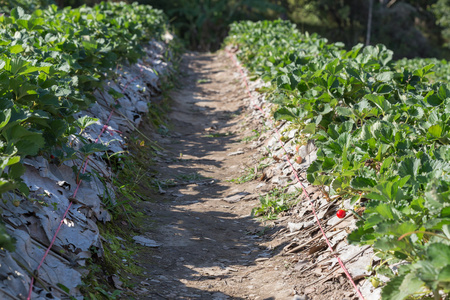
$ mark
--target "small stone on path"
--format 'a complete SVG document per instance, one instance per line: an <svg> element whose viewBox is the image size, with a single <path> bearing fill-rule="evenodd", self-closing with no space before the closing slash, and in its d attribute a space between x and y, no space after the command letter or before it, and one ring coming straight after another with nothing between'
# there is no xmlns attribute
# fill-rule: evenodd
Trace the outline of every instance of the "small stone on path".
<svg viewBox="0 0 450 300"><path fill-rule="evenodd" d="M229 196L225 198L223 198L223 200L229 203L235 203L240 201L246 196L250 194L251 193L245 192L239 192L239 193Z"/></svg>
<svg viewBox="0 0 450 300"><path fill-rule="evenodd" d="M155 241L142 236L134 236L133 239L136 243L149 247L157 247L162 246L159 244Z"/></svg>
<svg viewBox="0 0 450 300"><path fill-rule="evenodd" d="M228 156L232 156L241 155L245 153L244 151L235 151L237 152L232 152L228 154Z"/></svg>

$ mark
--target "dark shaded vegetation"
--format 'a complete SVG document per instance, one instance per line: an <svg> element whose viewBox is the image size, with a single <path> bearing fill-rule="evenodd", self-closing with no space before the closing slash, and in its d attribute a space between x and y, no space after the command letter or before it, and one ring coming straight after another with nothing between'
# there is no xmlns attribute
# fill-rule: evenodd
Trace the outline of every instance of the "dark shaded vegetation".
<svg viewBox="0 0 450 300"><path fill-rule="evenodd" d="M240 20L250 20L275 19L284 13L284 8L271 0L174 0L170 1L162 0L140 0L139 3L149 4L165 11L179 36L183 38L189 47L196 50L210 51L219 49L224 38L228 35L229 25L234 22Z"/></svg>
<svg viewBox="0 0 450 300"><path fill-rule="evenodd" d="M446 58L450 56L448 49L443 47L450 41L450 3L445 0L398 0L373 0L371 14L373 19L369 36L368 29L369 7L372 1L348 0L337 1L333 0L266 0L262 1L248 0L176 0L172 1L156 0L140 0L141 3L149 4L164 10L169 16L174 27L180 36L184 38L190 48L198 50L216 50L228 31L228 25L237 20L288 19L296 23L301 31L316 32L333 42L344 42L348 48L358 43L367 43L369 38L372 45L382 43L395 52L395 58L408 57L437 57Z"/></svg>

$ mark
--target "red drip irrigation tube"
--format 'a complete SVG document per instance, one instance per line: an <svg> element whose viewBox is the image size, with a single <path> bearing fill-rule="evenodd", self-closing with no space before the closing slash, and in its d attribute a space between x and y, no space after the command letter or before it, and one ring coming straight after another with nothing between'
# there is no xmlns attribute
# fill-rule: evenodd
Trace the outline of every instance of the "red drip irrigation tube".
<svg viewBox="0 0 450 300"><path fill-rule="evenodd" d="M349 272L340 258L334 251L329 240L326 235L324 231L320 221L317 215L314 204L312 200L307 192L305 187L299 178L297 172L293 166L291 162L288 154L281 139L281 135L279 131L276 126L273 126L278 136L278 140L286 155L286 159L292 169L297 181L301 186L303 194L310 204L314 215L318 225L325 240L332 254L337 260L340 266L346 275L357 294L361 300L365 300L354 281ZM237 61L236 57L227 49L226 51L228 55L235 65L239 71L241 75L246 88L247 93L250 99L250 100L254 100L250 90L247 78L241 67ZM272 123L271 119L270 119L258 104L252 104L257 109Z"/></svg>
<svg viewBox="0 0 450 300"><path fill-rule="evenodd" d="M35 277L38 277L38 273L50 251L62 226L71 206L73 202L71 200L64 214L49 245L44 254L39 264L34 273L34 275L31 279L27 300L31 300L32 293ZM113 107L101 131L97 137L94 143L98 142L101 136L107 129L109 123L116 108ZM127 89L130 84L136 80L140 76L135 76L131 81L127 82L123 89L122 88L122 93ZM75 190L72 197L75 198L83 180L79 179ZM89 159L89 155L86 159L81 173L84 174L86 170ZM108 130L112 136L114 131L121 132L116 130ZM142 74L142 67L140 71Z"/></svg>

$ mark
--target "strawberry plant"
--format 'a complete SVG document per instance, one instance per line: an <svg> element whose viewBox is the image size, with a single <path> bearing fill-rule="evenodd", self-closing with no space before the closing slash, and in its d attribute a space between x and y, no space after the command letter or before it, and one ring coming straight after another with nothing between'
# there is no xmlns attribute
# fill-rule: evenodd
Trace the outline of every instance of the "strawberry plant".
<svg viewBox="0 0 450 300"><path fill-rule="evenodd" d="M45 9L34 10L32 14L27 14L20 6L12 9L9 16L4 15L0 16L0 91L1 103L0 122L1 174L2 182L0 192L4 192L14 188L19 188L26 193L26 187L20 184L20 176L24 170L20 164L21 158L51 150L56 153L66 146L68 135L76 132L73 126L75 113L88 107L95 99L92 92L102 88L102 80L112 76L117 63L126 62L134 63L143 53L141 43L161 35L165 29L165 18L161 12L144 5L117 3L102 3L92 8L84 7L59 10L53 5Z"/></svg>
<svg viewBox="0 0 450 300"><path fill-rule="evenodd" d="M264 90L271 101L279 105L273 116L277 120L287 120L299 124L303 134L310 134L318 148L317 159L307 169L307 179L312 184L329 187L330 195L337 195L351 200L352 205L364 206L364 212L357 223L358 228L348 236L348 242L363 245L373 245L383 262L376 271L392 279L383 287L383 299L402 299L430 294L436 299L450 291L448 271L450 267L449 248L450 159L450 88L444 63L433 60L392 62L393 53L383 45L369 46L356 45L349 51L343 50L340 43L329 44L326 40L316 35L302 34L289 22L282 21L233 23L227 43L239 46L238 57L252 74L270 83ZM345 217L345 211L338 210L337 217ZM398 268L388 268L395 264Z"/></svg>
<svg viewBox="0 0 450 300"><path fill-rule="evenodd" d="M71 148L68 142L71 135L80 133L93 121L86 117L76 120L73 115L88 107L96 100L92 93L98 90L103 91L103 79L113 79L117 66L124 63L134 63L145 54L142 44L152 39L160 39L165 32L167 20L162 12L145 5L105 2L93 7L82 6L76 9L67 8L60 10L54 5L43 8L46 1L34 1L27 9L33 13L27 13L20 6L15 6L9 13L0 15L0 193L17 189L21 192L27 194L29 189L22 182L20 177L25 171L22 161L27 156L43 155L59 162L77 157L85 157L94 152L106 150L104 146L92 144L87 141L77 151ZM0 247L10 247L12 241L3 236L0 240ZM123 96L116 92L113 97Z"/></svg>
<svg viewBox="0 0 450 300"><path fill-rule="evenodd" d="M296 203L296 198L298 195L297 193L289 194L284 193L282 190L274 189L269 193L265 195L260 195L260 207L254 208L251 213L254 217L258 216L265 219L272 220L277 219L279 214L286 211Z"/></svg>

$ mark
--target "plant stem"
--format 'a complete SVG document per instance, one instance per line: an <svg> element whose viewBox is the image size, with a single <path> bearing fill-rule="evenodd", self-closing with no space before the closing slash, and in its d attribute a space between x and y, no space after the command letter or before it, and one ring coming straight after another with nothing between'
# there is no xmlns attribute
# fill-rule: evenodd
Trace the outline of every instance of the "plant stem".
<svg viewBox="0 0 450 300"><path fill-rule="evenodd" d="M437 287L434 291L433 289L434 300L439 300L441 299L440 296L438 288Z"/></svg>

